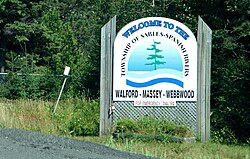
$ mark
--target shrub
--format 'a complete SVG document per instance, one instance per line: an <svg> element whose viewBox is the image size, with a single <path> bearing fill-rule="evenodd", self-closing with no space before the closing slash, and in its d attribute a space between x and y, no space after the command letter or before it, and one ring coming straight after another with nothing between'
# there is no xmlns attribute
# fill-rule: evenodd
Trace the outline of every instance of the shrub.
<svg viewBox="0 0 250 159"><path fill-rule="evenodd" d="M143 117L137 121L140 128L140 132L144 134L150 134L154 135L159 131L157 130L160 122L154 118L149 116L145 116L147 117Z"/></svg>
<svg viewBox="0 0 250 159"><path fill-rule="evenodd" d="M150 117L143 117L142 119L136 120L125 118L118 120L116 124L116 128L115 132L118 133L135 133L145 135L156 135L154 136L168 135L182 137L189 137L193 136L193 132L192 134L191 130L184 126L169 122L162 120L158 120L154 118Z"/></svg>
<svg viewBox="0 0 250 159"><path fill-rule="evenodd" d="M122 119L121 119L117 121L116 126L116 131L117 133L132 132L138 132L138 125L135 120L126 118Z"/></svg>
<svg viewBox="0 0 250 159"><path fill-rule="evenodd" d="M86 101L78 102L76 106L75 107L74 114L68 126L69 131L71 131L73 135L81 136L90 135L98 135L99 131L99 102L96 100L92 100L90 101Z"/></svg>
<svg viewBox="0 0 250 159"><path fill-rule="evenodd" d="M213 142L227 144L236 144L237 142L237 140L234 133L229 129L229 128L225 127L219 130L212 130L211 133L211 137Z"/></svg>
<svg viewBox="0 0 250 159"><path fill-rule="evenodd" d="M58 110L55 116L59 126L58 128L61 132L62 133L66 135L82 136L93 135L98 135L99 131L99 100L95 100L75 99L71 99L68 101L63 101L59 102L62 103L58 108Z"/></svg>

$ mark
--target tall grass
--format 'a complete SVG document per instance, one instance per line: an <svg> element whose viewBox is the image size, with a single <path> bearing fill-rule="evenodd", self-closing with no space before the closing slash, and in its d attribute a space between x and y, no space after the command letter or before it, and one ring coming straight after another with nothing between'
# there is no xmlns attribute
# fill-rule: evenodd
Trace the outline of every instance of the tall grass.
<svg viewBox="0 0 250 159"><path fill-rule="evenodd" d="M99 127L99 105L97 100L90 101L79 99L75 99L60 101L56 114L52 114L53 109L55 104L54 102L35 100L14 100L0 99L0 126L7 128L17 128L27 130L36 131L49 134L65 136L74 135L97 135Z"/></svg>
<svg viewBox="0 0 250 159"><path fill-rule="evenodd" d="M187 144L164 142L154 141L146 142L138 140L115 140L112 136L102 137L98 137L99 125L99 103L95 100L73 99L60 101L57 111L55 115L52 114L54 108L55 102L35 100L14 100L0 99L0 127L5 128L16 128L34 131L36 131L53 135L57 135L71 137L78 139L85 140L98 143L103 144L116 149L157 157L163 159L250 159L250 147L245 145L225 145L213 143L191 143Z"/></svg>
<svg viewBox="0 0 250 159"><path fill-rule="evenodd" d="M144 142L136 140L127 140L123 141L119 140L115 140L111 137L109 137L105 144L110 147L125 151L142 154L155 157L162 159L249 159L250 153L250 146L241 146L231 145L231 146L213 143L193 143L183 144L179 143L157 142L154 141L150 142Z"/></svg>
<svg viewBox="0 0 250 159"><path fill-rule="evenodd" d="M58 134L57 129L56 121L52 119L52 117L50 113L50 109L53 104L52 102L39 101L21 100L13 100L1 99L0 102L0 123L1 127L12 128L16 128L35 131L44 132L42 133Z"/></svg>
<svg viewBox="0 0 250 159"><path fill-rule="evenodd" d="M119 119L115 124L115 133L123 134L123 137L126 133L128 135L127 136L143 138L145 137L146 140L150 139L149 138L161 140L164 138L169 138L170 136L187 137L193 137L194 133L190 129L183 125L176 124L163 119L161 120L148 116L141 118L137 120L127 118Z"/></svg>

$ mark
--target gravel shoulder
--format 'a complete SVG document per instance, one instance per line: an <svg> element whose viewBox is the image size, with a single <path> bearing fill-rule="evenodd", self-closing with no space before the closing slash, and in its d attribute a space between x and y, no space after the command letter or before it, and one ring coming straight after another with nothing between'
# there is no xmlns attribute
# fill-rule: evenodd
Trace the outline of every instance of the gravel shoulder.
<svg viewBox="0 0 250 159"><path fill-rule="evenodd" d="M71 139L44 134L36 132L33 132L16 129L0 129L0 159L154 159L151 157L145 156L143 155L130 153L117 150L110 148L106 146L90 142Z"/></svg>

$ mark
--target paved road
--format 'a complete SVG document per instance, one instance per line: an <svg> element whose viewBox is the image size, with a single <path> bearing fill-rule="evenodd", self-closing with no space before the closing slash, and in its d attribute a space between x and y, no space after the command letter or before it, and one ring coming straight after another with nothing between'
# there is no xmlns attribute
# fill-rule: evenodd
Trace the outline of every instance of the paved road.
<svg viewBox="0 0 250 159"><path fill-rule="evenodd" d="M105 146L89 142L77 140L70 139L61 137L52 136L35 132L30 132L22 130L14 129L0 129L0 159L154 159L143 155L134 154L116 150L110 148Z"/></svg>

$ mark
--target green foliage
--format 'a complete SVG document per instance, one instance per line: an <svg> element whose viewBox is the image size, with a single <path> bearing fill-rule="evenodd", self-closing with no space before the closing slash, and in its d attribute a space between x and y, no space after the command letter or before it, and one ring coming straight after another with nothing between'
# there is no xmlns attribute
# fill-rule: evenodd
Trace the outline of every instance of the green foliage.
<svg viewBox="0 0 250 159"><path fill-rule="evenodd" d="M234 134L229 128L225 127L221 129L216 131L216 130L211 132L212 143L213 142L217 143L230 144L237 144L237 139L236 139Z"/></svg>
<svg viewBox="0 0 250 159"><path fill-rule="evenodd" d="M181 125L177 125L173 123L163 122L159 127L160 132L165 133L163 134L168 134L174 136L186 137L187 136L192 136L192 132L186 127Z"/></svg>
<svg viewBox="0 0 250 159"><path fill-rule="evenodd" d="M34 76L27 76L20 74L15 74L11 73L7 75L9 76L4 76L0 86L1 90L0 91L0 97L3 97L9 99L44 99L48 100L51 99L55 99L58 97L60 86L61 88L60 83L58 77Z"/></svg>
<svg viewBox="0 0 250 159"><path fill-rule="evenodd" d="M77 109L75 114L70 123L69 128L70 131L73 131L73 135L83 136L86 135L98 135L99 131L99 103L96 101L91 101L93 102L88 102L84 104L79 104L76 109Z"/></svg>
<svg viewBox="0 0 250 159"><path fill-rule="evenodd" d="M33 98L54 99L57 97L62 78L54 78L20 77L14 75L20 73L61 74L65 66L71 66L70 77L65 88L65 93L62 97L81 98L85 96L93 99L98 98L99 94L100 46L100 29L112 16L117 15L117 31L129 22L137 19L150 16L171 18L179 21L187 25L194 33L197 32L197 15L201 16L213 31L212 66L211 110L212 112L211 120L212 128L217 131L222 131L225 126L232 131L236 138L243 142L249 139L250 120L248 107L250 104L248 99L249 93L248 85L250 76L249 72L250 68L249 59L249 39L250 35L249 26L249 8L250 4L249 0L245 0L237 1L233 0L217 1L206 1L192 0L188 1L178 0L174 1L170 0L158 1L147 0L143 1L133 0L119 0L97 1L90 0L80 1L64 0L66 1L47 1L33 0L29 1L15 0L0 0L0 71L14 74L2 80L5 84L1 84L0 96L8 98ZM160 64L162 61L154 61L152 65ZM155 55L148 58L151 59L161 58Z"/></svg>
<svg viewBox="0 0 250 159"><path fill-rule="evenodd" d="M84 136L88 135L90 136L99 134L99 104L98 100L93 100L89 101L77 99L73 99L76 100L72 103L67 103L71 105L70 106L65 103L63 105L61 109L54 116L59 123L59 128L62 133L70 135L79 136Z"/></svg>
<svg viewBox="0 0 250 159"><path fill-rule="evenodd" d="M162 124L164 124L164 122L161 122L152 117L143 117L137 121L138 125L139 128L141 133L146 134L150 134L154 135L158 133L162 133L160 129L159 129Z"/></svg>
<svg viewBox="0 0 250 159"><path fill-rule="evenodd" d="M16 78L16 75L14 74L9 74L7 78L9 79L6 81L5 82L6 78L6 76L2 82L3 83L5 83L0 85L1 89L0 94L1 92L1 97L8 97L10 99L16 99L18 97L22 96L23 92L22 94L23 86L23 82L20 78Z"/></svg>
<svg viewBox="0 0 250 159"><path fill-rule="evenodd" d="M115 125L116 125L115 133L122 133L120 134L126 133L126 137L133 136L137 138L137 139L142 138L142 136L148 135L146 136L149 138L155 139L159 138L160 139L165 138L168 136L188 137L192 137L193 135L192 131L186 127L184 126L163 120L158 120L152 117L144 117L138 120L130 119L126 118L118 120Z"/></svg>
<svg viewBox="0 0 250 159"><path fill-rule="evenodd" d="M124 118L124 119L117 121L116 126L117 124L116 128L116 132L118 133L129 132L138 132L139 129L137 124L135 120L126 118Z"/></svg>
<svg viewBox="0 0 250 159"><path fill-rule="evenodd" d="M250 118L248 114L250 113L250 109L248 109L249 102L248 98L249 92L249 81L248 77L250 76L250 64L249 59L245 56L241 56L234 58L229 58L221 62L214 70L213 74L219 78L213 81L212 86L213 91L212 92L212 107L211 111L212 111L211 121L214 130L219 131L223 130L224 126L228 128L234 133L236 137L239 141L244 142L249 138L249 134L245 133L250 130L250 123L249 125ZM234 66L238 66L237 70Z"/></svg>

